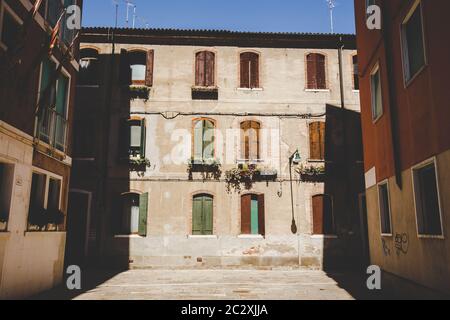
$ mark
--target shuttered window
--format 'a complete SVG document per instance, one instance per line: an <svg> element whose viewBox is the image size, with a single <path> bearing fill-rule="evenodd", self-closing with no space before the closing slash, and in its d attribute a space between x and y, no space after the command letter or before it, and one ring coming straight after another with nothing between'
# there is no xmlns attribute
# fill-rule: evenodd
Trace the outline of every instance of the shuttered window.
<svg viewBox="0 0 450 320"><path fill-rule="evenodd" d="M388 235L392 234L390 204L389 191L388 182L381 184L378 187L379 203L380 217L381 229L381 233L384 235Z"/></svg>
<svg viewBox="0 0 450 320"><path fill-rule="evenodd" d="M325 122L314 122L309 124L309 128L310 150L310 160L325 160Z"/></svg>
<svg viewBox="0 0 450 320"><path fill-rule="evenodd" d="M265 235L265 203L264 195L257 195L249 194L241 197L241 233L245 235Z"/></svg>
<svg viewBox="0 0 450 320"><path fill-rule="evenodd" d="M215 85L215 53L207 51L203 51L196 54L196 63L195 84L196 86L207 87L211 87Z"/></svg>
<svg viewBox="0 0 450 320"><path fill-rule="evenodd" d="M259 56L257 53L249 52L245 52L240 55L240 88L260 88L259 73Z"/></svg>
<svg viewBox="0 0 450 320"><path fill-rule="evenodd" d="M120 82L122 85L126 85L130 84L137 85L153 86L154 60L154 50L142 51L134 51L128 52L125 50L121 50Z"/></svg>
<svg viewBox="0 0 450 320"><path fill-rule="evenodd" d="M335 233L334 222L332 207L332 201L330 196L326 195L317 195L312 198L313 218L313 235L332 235Z"/></svg>
<svg viewBox="0 0 450 320"><path fill-rule="evenodd" d="M145 119L123 119L121 122L119 136L119 158L123 160L124 159L129 159L130 156L135 157L139 157L143 159L146 157L146 123Z"/></svg>
<svg viewBox="0 0 450 320"><path fill-rule="evenodd" d="M324 55L316 53L311 53L307 55L307 89L326 89L326 59Z"/></svg>
<svg viewBox="0 0 450 320"><path fill-rule="evenodd" d="M379 119L383 114L382 94L381 79L381 75L379 67L376 67L374 71L372 72L371 77L371 89L372 111L372 117L373 121L375 121Z"/></svg>
<svg viewBox="0 0 450 320"><path fill-rule="evenodd" d="M359 76L358 61L358 57L357 55L353 55L352 57L353 69L353 89L355 90L359 90Z"/></svg>
<svg viewBox="0 0 450 320"><path fill-rule="evenodd" d="M241 124L241 156L242 160L251 161L255 161L260 159L260 132L261 126L259 122L253 121L246 121Z"/></svg>
<svg viewBox="0 0 450 320"><path fill-rule="evenodd" d="M134 234L142 236L147 236L147 226L148 204L148 192L140 195L135 193L130 193L128 194L122 195L122 205L121 228L120 233L124 235L132 235Z"/></svg>
<svg viewBox="0 0 450 320"><path fill-rule="evenodd" d="M410 16L402 25L402 39L404 70L405 81L411 80L422 68L425 64L425 55L422 18L421 8L421 4L419 3Z"/></svg>
<svg viewBox="0 0 450 320"><path fill-rule="evenodd" d="M442 236L443 232L440 211L438 187L435 164L431 163L423 167L414 170L414 188L418 229L419 235L434 236Z"/></svg>
<svg viewBox="0 0 450 320"><path fill-rule="evenodd" d="M193 145L194 149L193 152L195 161L201 161L210 160L215 158L215 147L214 149L215 141L215 125L213 121L206 119L201 119L194 122L194 130L193 137L194 141Z"/></svg>
<svg viewBox="0 0 450 320"><path fill-rule="evenodd" d="M193 201L192 224L192 235L213 235L213 198L211 195L203 194L194 196Z"/></svg>

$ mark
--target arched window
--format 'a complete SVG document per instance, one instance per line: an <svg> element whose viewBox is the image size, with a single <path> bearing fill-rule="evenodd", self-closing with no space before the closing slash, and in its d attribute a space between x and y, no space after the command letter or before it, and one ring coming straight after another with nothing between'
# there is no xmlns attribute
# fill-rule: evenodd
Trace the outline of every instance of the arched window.
<svg viewBox="0 0 450 320"><path fill-rule="evenodd" d="M242 160L249 161L256 161L260 159L260 132L261 126L259 122L253 121L247 121L242 123L241 124L241 156Z"/></svg>
<svg viewBox="0 0 450 320"><path fill-rule="evenodd" d="M213 235L213 196L208 194L202 194L193 196L192 226L192 235Z"/></svg>
<svg viewBox="0 0 450 320"><path fill-rule="evenodd" d="M260 88L259 73L259 56L257 53L249 52L245 52L240 54L240 88Z"/></svg>
<svg viewBox="0 0 450 320"><path fill-rule="evenodd" d="M211 160L215 158L215 125L213 121L208 119L200 119L194 121L193 144L193 153L194 161L198 161L201 162L207 160Z"/></svg>
<svg viewBox="0 0 450 320"><path fill-rule="evenodd" d="M146 236L147 232L147 222L148 200L148 194L126 193L121 196L121 214L120 229L120 233L124 235L135 235Z"/></svg>
<svg viewBox="0 0 450 320"><path fill-rule="evenodd" d="M196 61L195 84L196 86L207 87L211 87L215 85L215 53L208 51L203 51L196 54Z"/></svg>
<svg viewBox="0 0 450 320"><path fill-rule="evenodd" d="M140 51L132 51L128 53L131 71L131 78L132 84L140 85L144 85L145 84L146 74L146 61L147 57L146 52Z"/></svg>
<svg viewBox="0 0 450 320"><path fill-rule="evenodd" d="M85 48L80 51L80 68L79 79L78 81L79 85L97 85L99 81L99 55L97 50L90 48Z"/></svg>
<svg viewBox="0 0 450 320"><path fill-rule="evenodd" d="M245 235L265 235L265 223L264 200L264 195L248 194L241 197L241 233Z"/></svg>
<svg viewBox="0 0 450 320"><path fill-rule="evenodd" d="M153 86L154 53L154 50L142 51L139 50L135 51L128 51L122 48L120 56L120 73L119 80L122 85L144 85L149 87Z"/></svg>
<svg viewBox="0 0 450 320"><path fill-rule="evenodd" d="M310 160L325 160L325 122L314 122L309 124L309 129L310 151Z"/></svg>
<svg viewBox="0 0 450 320"><path fill-rule="evenodd" d="M311 53L307 55L307 89L326 89L326 59L324 55L317 53Z"/></svg>
<svg viewBox="0 0 450 320"><path fill-rule="evenodd" d="M335 232L334 226L334 222L331 197L328 195L317 195L312 197L313 221L313 235L333 235Z"/></svg>

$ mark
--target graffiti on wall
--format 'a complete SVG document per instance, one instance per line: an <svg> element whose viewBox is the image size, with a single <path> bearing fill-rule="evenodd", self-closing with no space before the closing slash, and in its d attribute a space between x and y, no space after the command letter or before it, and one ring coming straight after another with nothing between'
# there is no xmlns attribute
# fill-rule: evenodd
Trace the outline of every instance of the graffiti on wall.
<svg viewBox="0 0 450 320"><path fill-rule="evenodd" d="M382 244L383 252L385 256L390 256L391 254L391 250L388 245L385 239L382 239Z"/></svg>
<svg viewBox="0 0 450 320"><path fill-rule="evenodd" d="M397 255L399 256L402 254L407 254L409 249L409 235L406 233L401 234L397 233L395 237L395 246Z"/></svg>

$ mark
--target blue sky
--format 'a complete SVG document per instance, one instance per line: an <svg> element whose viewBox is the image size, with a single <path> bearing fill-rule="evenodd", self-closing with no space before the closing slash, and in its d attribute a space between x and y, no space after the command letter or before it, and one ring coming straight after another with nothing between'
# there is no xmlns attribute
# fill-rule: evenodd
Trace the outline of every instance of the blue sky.
<svg viewBox="0 0 450 320"><path fill-rule="evenodd" d="M179 0L130 0L137 6L137 27L145 27L147 22L150 27L161 28L218 29L241 31L301 32L330 32L330 21L328 7L325 0ZM83 21L83 26L114 26L115 7L112 0L84 0ZM335 25L335 32L342 33L355 33L353 0L336 0L336 7L334 11ZM125 0L117 0L119 4L119 26L126 26L126 10Z"/></svg>

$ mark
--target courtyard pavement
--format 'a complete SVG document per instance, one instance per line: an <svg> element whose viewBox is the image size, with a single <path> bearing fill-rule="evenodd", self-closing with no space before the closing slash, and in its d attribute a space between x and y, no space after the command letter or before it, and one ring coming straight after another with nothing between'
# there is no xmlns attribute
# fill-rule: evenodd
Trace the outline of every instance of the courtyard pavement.
<svg viewBox="0 0 450 320"><path fill-rule="evenodd" d="M47 299L104 300L337 300L376 299L380 298L381 293L370 292L365 288L366 278L359 276L335 273L330 275L322 271L304 270L295 269L290 270L215 270L132 270L121 272L107 272L103 270L98 270L83 274L83 287L81 291L70 291L60 288L41 295L34 299Z"/></svg>

